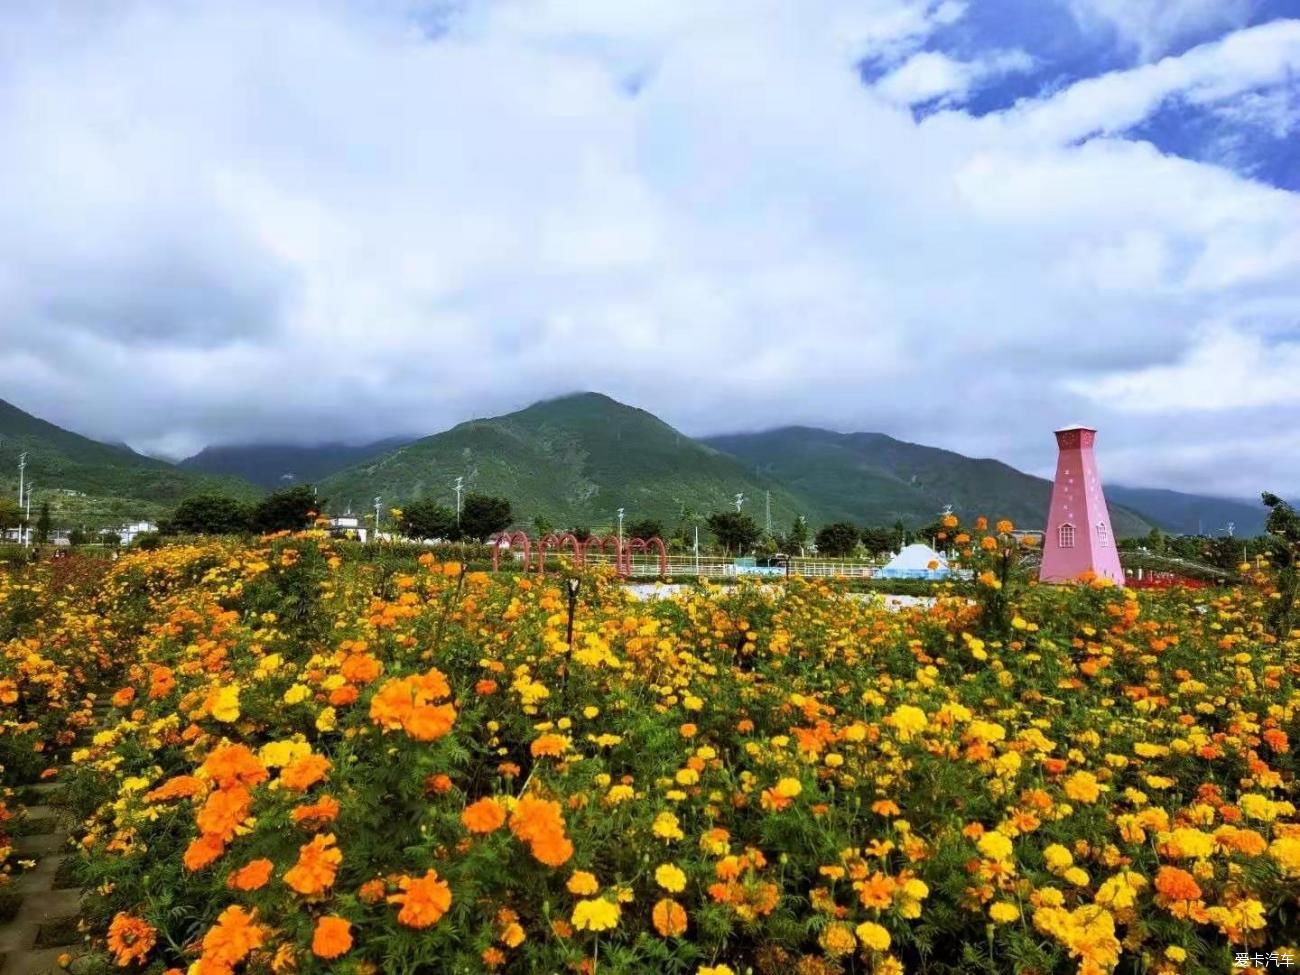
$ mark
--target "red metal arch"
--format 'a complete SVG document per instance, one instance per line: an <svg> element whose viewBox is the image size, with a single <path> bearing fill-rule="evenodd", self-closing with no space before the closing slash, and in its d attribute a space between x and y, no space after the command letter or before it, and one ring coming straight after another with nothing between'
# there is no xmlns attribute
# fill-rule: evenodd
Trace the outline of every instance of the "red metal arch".
<svg viewBox="0 0 1300 975"><path fill-rule="evenodd" d="M636 538L627 543L625 558L626 575L631 575L631 555L633 551L640 552L646 552L653 548L657 549L659 557L659 576L668 576L668 555L665 544L661 538L653 537L649 539Z"/></svg>
<svg viewBox="0 0 1300 975"><path fill-rule="evenodd" d="M493 571L499 571L499 558L502 542L512 546L518 541L521 545L523 552L523 561L524 571L528 570L530 563L531 543L527 535L521 531L504 532L497 535L492 541L492 551Z"/></svg>
<svg viewBox="0 0 1300 975"><path fill-rule="evenodd" d="M539 538L537 545L537 570L540 574L545 575L545 561L547 550L551 549L558 552L567 544L573 552L575 568L580 568L585 564L584 552L577 538L571 533L567 533L561 536L551 533Z"/></svg>
<svg viewBox="0 0 1300 975"><path fill-rule="evenodd" d="M616 572L622 575L623 548L617 536L600 536L592 535L582 544L583 560L584 567L593 547L599 555L604 552L606 548L612 546L615 557Z"/></svg>

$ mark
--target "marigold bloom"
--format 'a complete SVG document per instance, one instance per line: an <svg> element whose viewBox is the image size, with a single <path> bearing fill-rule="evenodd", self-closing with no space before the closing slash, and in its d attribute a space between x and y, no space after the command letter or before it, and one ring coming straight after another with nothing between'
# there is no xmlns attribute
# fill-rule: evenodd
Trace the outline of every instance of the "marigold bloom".
<svg viewBox="0 0 1300 975"><path fill-rule="evenodd" d="M1202 892L1194 877L1189 873L1181 869L1170 866L1162 866L1157 873L1155 880L1155 889L1171 901L1197 900L1201 897Z"/></svg>
<svg viewBox="0 0 1300 975"><path fill-rule="evenodd" d="M178 798L188 798L205 793L208 789L208 785L197 777L188 775L179 775L171 778L155 789L145 794L144 799L148 802L166 801Z"/></svg>
<svg viewBox="0 0 1300 975"><path fill-rule="evenodd" d="M566 888L570 893L581 896L589 896L595 894L599 889L599 883L596 877L591 872L579 870L574 872L566 883Z"/></svg>
<svg viewBox="0 0 1300 975"><path fill-rule="evenodd" d="M652 909L652 923L661 937L678 937L686 931L688 922L686 911L680 904L669 898L665 898L658 901Z"/></svg>
<svg viewBox="0 0 1300 975"><path fill-rule="evenodd" d="M251 891L261 889L269 880L274 866L270 859L260 858L252 861L231 873L227 880L227 886L235 890Z"/></svg>
<svg viewBox="0 0 1300 975"><path fill-rule="evenodd" d="M292 761L282 769L278 780L285 788L300 792L305 791L328 775L331 767L330 761L322 755L311 753Z"/></svg>
<svg viewBox="0 0 1300 975"><path fill-rule="evenodd" d="M196 817L197 825L203 835L216 837L224 842L230 841L234 836L238 827L247 819L251 811L252 798L247 789L240 785L225 789L219 789L210 794Z"/></svg>
<svg viewBox="0 0 1300 975"><path fill-rule="evenodd" d="M342 853L336 848L336 837L332 833L317 836L300 848L298 861L285 873L284 880L287 885L302 895L314 895L322 892L333 884L338 866L342 861Z"/></svg>
<svg viewBox="0 0 1300 975"><path fill-rule="evenodd" d="M156 942L156 929L143 919L124 912L117 912L109 926L107 943L117 965L124 968L134 962L142 962Z"/></svg>
<svg viewBox="0 0 1300 975"><path fill-rule="evenodd" d="M565 736L556 734L543 734L531 743L530 752L533 757L560 757L571 748L569 739Z"/></svg>
<svg viewBox="0 0 1300 975"><path fill-rule="evenodd" d="M401 892L388 897L388 902L402 905L397 918L400 924L419 929L431 926L441 919L452 903L452 893L446 882L440 879L436 871L430 868L423 877L415 878L404 876L397 882Z"/></svg>
<svg viewBox="0 0 1300 975"><path fill-rule="evenodd" d="M622 911L618 904L602 898L594 898L580 901L575 905L571 919L572 923L576 929L597 932L609 930L617 926Z"/></svg>
<svg viewBox="0 0 1300 975"><path fill-rule="evenodd" d="M224 853L225 844L218 836L202 835L190 843L182 858L184 867L189 871L194 872L202 869L209 865Z"/></svg>
<svg viewBox="0 0 1300 975"><path fill-rule="evenodd" d="M463 824L470 832L483 834L492 832L500 828L504 824L506 817L505 811L497 801L490 797L485 797L467 806L462 812L461 819Z"/></svg>
<svg viewBox="0 0 1300 975"><path fill-rule="evenodd" d="M872 922L865 922L858 925L855 931L856 937L862 945L876 951L884 951L888 949L892 940L889 931L879 924Z"/></svg>
<svg viewBox="0 0 1300 975"><path fill-rule="evenodd" d="M318 828L335 820L339 814L340 808L338 801L331 796L323 795L314 803L301 805L293 809L290 814L292 822Z"/></svg>
<svg viewBox="0 0 1300 975"><path fill-rule="evenodd" d="M251 787L267 780L268 776L267 770L250 749L242 744L222 746L216 749L204 760L202 768L220 788L228 788L240 784Z"/></svg>
<svg viewBox="0 0 1300 975"><path fill-rule="evenodd" d="M254 950L263 946L268 933L265 927L256 922L256 911L249 912L239 905L233 905L222 911L213 927L207 932L202 940L202 962L212 965L219 971L221 967L230 969L242 961Z"/></svg>
<svg viewBox="0 0 1300 975"><path fill-rule="evenodd" d="M331 914L318 919L314 930L311 946L313 954L325 959L334 959L347 953L353 945L350 922L343 918Z"/></svg>
<svg viewBox="0 0 1300 975"><path fill-rule="evenodd" d="M655 878L660 887L672 893L679 893L685 889L687 879L685 874L678 866L671 864L662 864L655 870Z"/></svg>

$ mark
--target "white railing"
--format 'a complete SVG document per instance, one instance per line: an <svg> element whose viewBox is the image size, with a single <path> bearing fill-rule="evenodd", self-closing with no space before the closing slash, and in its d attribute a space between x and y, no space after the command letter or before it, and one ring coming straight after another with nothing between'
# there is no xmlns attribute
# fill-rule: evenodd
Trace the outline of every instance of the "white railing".
<svg viewBox="0 0 1300 975"><path fill-rule="evenodd" d="M699 576L709 578L729 578L750 576L756 578L772 577L779 578L787 574L784 567L758 572L746 572L745 567L738 567L734 560L715 557L701 557L697 560L694 556L670 555L667 561L667 574L673 576ZM880 566L871 563L827 560L796 559L791 562L788 574L793 576L812 577L838 577L869 578L875 575ZM643 556L639 554L631 558L631 576L640 578L655 577L660 574L660 563L657 556ZM587 565L612 565L615 560L611 552L597 557L595 552L588 554Z"/></svg>

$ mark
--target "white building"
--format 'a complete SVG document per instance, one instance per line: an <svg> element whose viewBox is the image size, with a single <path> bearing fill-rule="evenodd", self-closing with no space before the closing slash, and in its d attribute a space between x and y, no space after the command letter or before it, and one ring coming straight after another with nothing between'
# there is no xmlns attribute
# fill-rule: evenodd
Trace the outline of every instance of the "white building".
<svg viewBox="0 0 1300 975"><path fill-rule="evenodd" d="M329 520L329 529L332 534L355 539L363 543L367 541L368 530L359 516L348 513L343 515L331 516Z"/></svg>
<svg viewBox="0 0 1300 975"><path fill-rule="evenodd" d="M130 545L139 535L158 532L158 526L154 523L147 521L138 521L120 527L110 532L119 536L122 545Z"/></svg>

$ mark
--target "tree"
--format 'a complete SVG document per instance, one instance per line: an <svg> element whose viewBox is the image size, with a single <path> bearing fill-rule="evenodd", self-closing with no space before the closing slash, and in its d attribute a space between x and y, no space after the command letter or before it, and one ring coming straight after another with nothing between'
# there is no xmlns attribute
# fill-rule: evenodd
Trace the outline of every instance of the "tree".
<svg viewBox="0 0 1300 975"><path fill-rule="evenodd" d="M52 528L52 520L49 502L43 502L41 506L35 528L35 538L38 543L44 543L48 541Z"/></svg>
<svg viewBox="0 0 1300 975"><path fill-rule="evenodd" d="M581 526L570 529L570 533L580 542L585 542L589 540L592 534L590 529L584 526Z"/></svg>
<svg viewBox="0 0 1300 975"><path fill-rule="evenodd" d="M504 498L475 494L467 494L463 502L460 521L460 528L464 536L482 542L490 536L507 528L513 520L513 515L510 502Z"/></svg>
<svg viewBox="0 0 1300 975"><path fill-rule="evenodd" d="M1297 603L1300 592L1300 512L1274 494L1266 492L1262 494L1262 501L1270 510L1265 529L1273 539L1273 560L1277 568L1277 595L1270 613L1274 633L1281 637L1291 632L1297 621L1298 610Z"/></svg>
<svg viewBox="0 0 1300 975"><path fill-rule="evenodd" d="M418 540L433 539L451 539L457 535L455 512L451 508L437 503L431 499L420 499L403 507L401 516L398 520L398 530L405 537Z"/></svg>
<svg viewBox="0 0 1300 975"><path fill-rule="evenodd" d="M892 529L880 527L867 527L860 530L860 539L865 550L872 555L882 555L894 552L899 544L900 534Z"/></svg>
<svg viewBox="0 0 1300 975"><path fill-rule="evenodd" d="M825 526L818 531L815 541L819 554L834 557L846 557L850 555L860 540L860 534L858 528L849 522L836 522Z"/></svg>
<svg viewBox="0 0 1300 975"><path fill-rule="evenodd" d="M274 492L254 504L249 512L248 519L250 527L256 532L267 534L283 531L297 531L309 527L323 504L323 499L318 499L312 487L304 484Z"/></svg>
<svg viewBox="0 0 1300 975"><path fill-rule="evenodd" d="M536 514L532 520L533 526L538 537L543 537L554 532L554 525L544 514Z"/></svg>
<svg viewBox="0 0 1300 975"><path fill-rule="evenodd" d="M16 502L8 499L0 499L0 530L6 530L18 527L23 521L23 511Z"/></svg>
<svg viewBox="0 0 1300 975"><path fill-rule="evenodd" d="M91 537L88 532L80 528L73 528L69 534L69 544L72 546L78 546L87 543Z"/></svg>
<svg viewBox="0 0 1300 975"><path fill-rule="evenodd" d="M249 529L249 512L241 502L228 496L216 494L206 494L192 497L182 501L162 527L166 534L241 534Z"/></svg>
<svg viewBox="0 0 1300 975"><path fill-rule="evenodd" d="M115 532L109 531L103 531L98 537L98 543L106 547L117 547L121 545L121 536Z"/></svg>
<svg viewBox="0 0 1300 975"><path fill-rule="evenodd" d="M709 530L728 553L734 549L737 554L751 550L760 535L759 528L750 516L734 512L723 511L709 515L706 522Z"/></svg>
<svg viewBox="0 0 1300 975"><path fill-rule="evenodd" d="M662 523L658 520L647 518L626 523L624 538L635 538L648 539L657 537L664 538L664 529Z"/></svg>
<svg viewBox="0 0 1300 975"><path fill-rule="evenodd" d="M788 553L792 554L797 553L801 555L805 552L809 538L809 531L806 519L801 515L797 515L792 524L790 531L781 541L781 547Z"/></svg>

